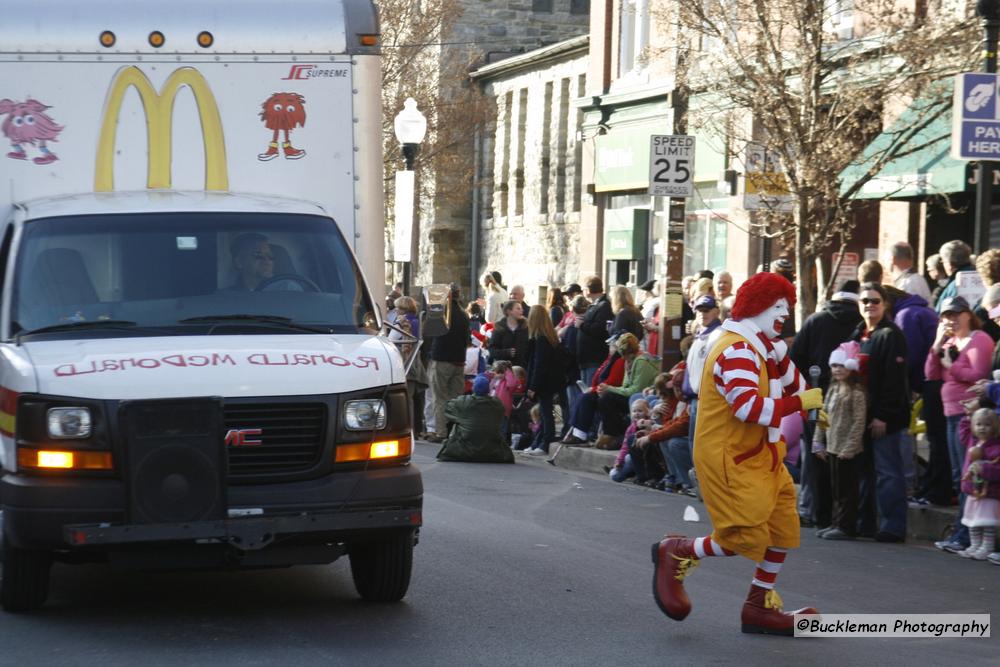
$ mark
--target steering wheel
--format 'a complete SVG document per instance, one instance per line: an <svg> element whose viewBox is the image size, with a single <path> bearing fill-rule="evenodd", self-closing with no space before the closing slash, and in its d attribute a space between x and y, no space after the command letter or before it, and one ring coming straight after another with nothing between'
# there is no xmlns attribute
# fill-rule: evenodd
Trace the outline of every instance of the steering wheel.
<svg viewBox="0 0 1000 667"><path fill-rule="evenodd" d="M287 273L285 274L278 274L264 280L258 285L254 291L267 291L271 286L284 281L291 281L301 286L302 291L315 292L321 292L320 288L315 282L308 278L298 274Z"/></svg>

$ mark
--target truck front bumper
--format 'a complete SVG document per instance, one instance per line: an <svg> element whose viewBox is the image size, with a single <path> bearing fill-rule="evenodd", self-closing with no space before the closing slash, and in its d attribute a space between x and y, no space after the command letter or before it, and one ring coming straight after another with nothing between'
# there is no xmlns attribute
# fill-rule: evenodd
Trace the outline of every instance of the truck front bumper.
<svg viewBox="0 0 1000 667"><path fill-rule="evenodd" d="M64 542L77 547L161 542L196 541L227 544L242 551L259 550L284 537L307 537L311 535L336 535L383 529L419 527L422 522L421 509L387 510L303 513L299 515L236 518L219 521L206 521L172 524L136 525L90 524L70 524L62 526Z"/></svg>
<svg viewBox="0 0 1000 667"><path fill-rule="evenodd" d="M423 489L419 470L412 464L364 470L342 471L314 479L286 483L229 486L226 493L229 519L140 525L129 520L126 484L121 480L78 477L37 476L6 474L0 481L4 514L4 537L18 548L59 550L159 542L221 542L242 550L258 550L280 537L300 536L305 539L325 540L362 531L420 526Z"/></svg>

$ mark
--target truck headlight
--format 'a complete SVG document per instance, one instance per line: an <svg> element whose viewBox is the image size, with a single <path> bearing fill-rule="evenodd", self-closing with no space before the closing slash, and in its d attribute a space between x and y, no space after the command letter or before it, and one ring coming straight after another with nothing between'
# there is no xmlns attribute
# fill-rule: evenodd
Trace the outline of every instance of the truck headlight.
<svg viewBox="0 0 1000 667"><path fill-rule="evenodd" d="M47 410L48 435L52 438L67 439L89 438L91 434L91 417L90 410L85 407L58 407Z"/></svg>
<svg viewBox="0 0 1000 667"><path fill-rule="evenodd" d="M382 399L364 399L362 400L353 400L346 402L344 412L344 424L346 429L355 431L380 430L385 428L387 421L386 405Z"/></svg>

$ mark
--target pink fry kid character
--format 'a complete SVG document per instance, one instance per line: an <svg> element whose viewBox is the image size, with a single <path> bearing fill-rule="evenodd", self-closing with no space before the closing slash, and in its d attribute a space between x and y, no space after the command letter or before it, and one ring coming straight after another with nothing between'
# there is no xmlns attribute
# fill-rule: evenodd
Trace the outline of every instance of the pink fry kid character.
<svg viewBox="0 0 1000 667"><path fill-rule="evenodd" d="M15 102L9 99L0 100L0 115L6 115L0 130L11 141L12 149L6 156L12 159L27 160L28 156L23 144L37 145L40 155L32 160L35 164L43 165L55 162L59 158L47 148L47 141L56 141L59 134L64 128L44 112L51 107L29 97L25 102Z"/></svg>

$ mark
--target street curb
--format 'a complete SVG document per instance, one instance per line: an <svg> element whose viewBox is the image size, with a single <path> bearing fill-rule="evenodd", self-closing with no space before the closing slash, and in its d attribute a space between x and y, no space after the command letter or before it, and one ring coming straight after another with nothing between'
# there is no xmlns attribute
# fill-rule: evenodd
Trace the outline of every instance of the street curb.
<svg viewBox="0 0 1000 667"><path fill-rule="evenodd" d="M608 474L604 467L610 468L614 466L619 450L601 450L591 447L583 447L569 446L553 443L550 448L550 452L555 451L554 462L557 467L606 475ZM558 450L551 449L556 446Z"/></svg>
<svg viewBox="0 0 1000 667"><path fill-rule="evenodd" d="M957 520L957 508L932 506L909 506L907 520L907 539L912 541L931 542L943 539ZM610 468L614 465L618 452L597 449L592 447L574 447L551 443L549 452L555 452L554 466L570 471L594 473L607 477L606 467ZM518 456L518 461L544 462L548 457L540 457Z"/></svg>
<svg viewBox="0 0 1000 667"><path fill-rule="evenodd" d="M958 512L956 507L922 506L909 506L907 516L907 535L908 539L924 541L935 541L945 539L957 520Z"/></svg>

